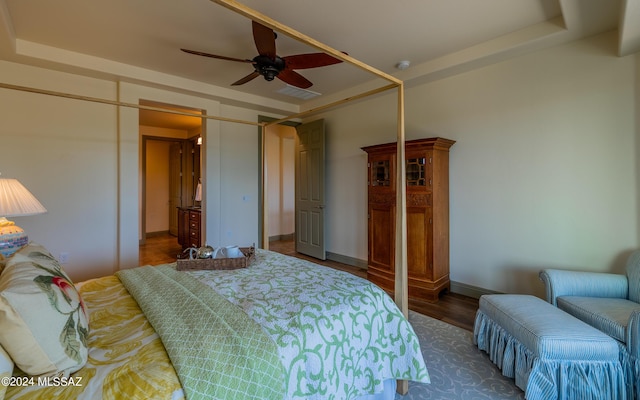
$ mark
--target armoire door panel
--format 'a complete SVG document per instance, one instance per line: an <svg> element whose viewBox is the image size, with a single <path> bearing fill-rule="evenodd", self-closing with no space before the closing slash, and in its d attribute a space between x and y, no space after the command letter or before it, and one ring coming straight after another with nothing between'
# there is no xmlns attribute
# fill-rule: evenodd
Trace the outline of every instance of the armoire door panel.
<svg viewBox="0 0 640 400"><path fill-rule="evenodd" d="M411 276L415 276L423 278L431 276L431 258L429 252L429 245L430 236L429 232L430 226L429 218L430 213L430 209L422 207L423 208L407 208L407 256L408 272Z"/></svg>
<svg viewBox="0 0 640 400"><path fill-rule="evenodd" d="M394 256L394 241L395 231L394 229L395 207L376 205L372 205L369 209L369 250L370 265L388 272L393 272Z"/></svg>

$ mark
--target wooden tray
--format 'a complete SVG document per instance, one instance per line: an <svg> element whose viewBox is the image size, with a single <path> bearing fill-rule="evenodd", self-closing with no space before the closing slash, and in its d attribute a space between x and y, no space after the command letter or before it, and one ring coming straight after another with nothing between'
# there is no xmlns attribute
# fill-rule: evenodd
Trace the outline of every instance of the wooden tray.
<svg viewBox="0 0 640 400"><path fill-rule="evenodd" d="M177 271L200 270L229 270L245 268L255 259L255 250L254 245L250 247L241 247L239 248L246 257L228 258L191 259L177 259Z"/></svg>

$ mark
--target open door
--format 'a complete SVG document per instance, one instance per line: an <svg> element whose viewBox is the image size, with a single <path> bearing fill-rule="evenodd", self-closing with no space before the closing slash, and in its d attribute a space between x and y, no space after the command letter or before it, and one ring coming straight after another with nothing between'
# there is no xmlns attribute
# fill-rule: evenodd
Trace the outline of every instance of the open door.
<svg viewBox="0 0 640 400"><path fill-rule="evenodd" d="M325 189L324 179L325 175L325 142L324 119L297 126L295 165L296 182L295 187L295 221L296 251L322 260L326 260L326 253L324 235Z"/></svg>

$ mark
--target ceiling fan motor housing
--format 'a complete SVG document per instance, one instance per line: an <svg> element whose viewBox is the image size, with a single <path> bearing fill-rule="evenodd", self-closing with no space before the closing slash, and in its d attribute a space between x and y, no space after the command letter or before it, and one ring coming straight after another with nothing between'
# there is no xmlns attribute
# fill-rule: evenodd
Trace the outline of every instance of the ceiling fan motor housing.
<svg viewBox="0 0 640 400"><path fill-rule="evenodd" d="M259 73L268 81L272 81L285 67L285 61L281 58L277 56L273 59L267 56L260 55L253 58L254 65L255 71Z"/></svg>

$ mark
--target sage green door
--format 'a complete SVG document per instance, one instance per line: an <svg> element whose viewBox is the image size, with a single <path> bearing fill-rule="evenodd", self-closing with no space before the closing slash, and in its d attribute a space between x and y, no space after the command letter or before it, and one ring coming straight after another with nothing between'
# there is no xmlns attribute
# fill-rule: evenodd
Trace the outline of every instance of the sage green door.
<svg viewBox="0 0 640 400"><path fill-rule="evenodd" d="M296 140L295 171L296 180L295 189L295 223L296 251L322 260L326 259L324 232L325 198L325 136L323 119L296 126L297 134Z"/></svg>

